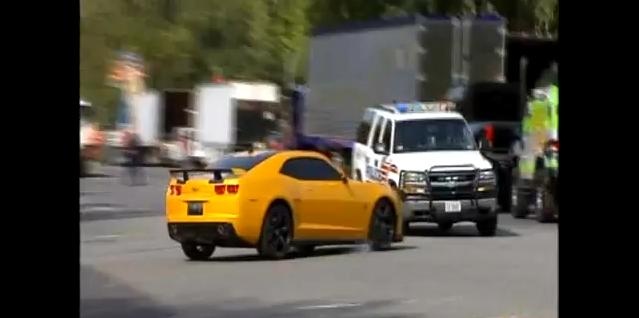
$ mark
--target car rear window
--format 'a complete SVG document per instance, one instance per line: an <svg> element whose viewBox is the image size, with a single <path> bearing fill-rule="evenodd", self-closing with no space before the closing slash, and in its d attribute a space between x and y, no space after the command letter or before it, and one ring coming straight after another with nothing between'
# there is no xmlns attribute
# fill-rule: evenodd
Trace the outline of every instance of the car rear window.
<svg viewBox="0 0 639 318"><path fill-rule="evenodd" d="M213 169L240 169L248 171L256 166L276 153L275 151L267 151L265 152L255 153L251 155L247 154L233 154L225 156L212 164L211 167Z"/></svg>

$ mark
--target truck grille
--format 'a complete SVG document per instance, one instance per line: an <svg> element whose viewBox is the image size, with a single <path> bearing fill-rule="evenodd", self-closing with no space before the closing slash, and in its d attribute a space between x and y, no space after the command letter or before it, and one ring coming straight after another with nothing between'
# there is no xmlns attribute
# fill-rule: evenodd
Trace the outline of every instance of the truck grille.
<svg viewBox="0 0 639 318"><path fill-rule="evenodd" d="M475 193L477 172L473 171L448 171L444 172L430 172L428 175L428 180L429 192L432 200L460 200L471 199L475 197Z"/></svg>

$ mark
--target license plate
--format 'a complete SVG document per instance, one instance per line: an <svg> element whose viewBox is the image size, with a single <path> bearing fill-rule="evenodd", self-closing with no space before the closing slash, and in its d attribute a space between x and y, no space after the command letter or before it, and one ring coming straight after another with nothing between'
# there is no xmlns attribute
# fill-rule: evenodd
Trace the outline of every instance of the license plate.
<svg viewBox="0 0 639 318"><path fill-rule="evenodd" d="M447 213L451 213L460 212L461 210L461 202L459 201L446 201L445 204L445 212Z"/></svg>
<svg viewBox="0 0 639 318"><path fill-rule="evenodd" d="M190 215L203 215L203 206L201 202L190 202L188 203L187 214Z"/></svg>

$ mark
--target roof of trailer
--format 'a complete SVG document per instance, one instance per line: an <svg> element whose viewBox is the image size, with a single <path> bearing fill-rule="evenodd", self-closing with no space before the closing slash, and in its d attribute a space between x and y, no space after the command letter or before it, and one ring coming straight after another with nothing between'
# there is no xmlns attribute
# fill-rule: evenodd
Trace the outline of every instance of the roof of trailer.
<svg viewBox="0 0 639 318"><path fill-rule="evenodd" d="M448 20L452 18L458 18L454 16L438 15L427 15L414 14L408 15L381 19L362 21L356 21L342 24L335 26L322 26L314 28L311 32L312 36L330 35L330 34L354 32L405 25L416 24L419 18L423 18L427 20ZM502 21L505 19L499 15L491 14L482 14L472 17L476 20L489 21Z"/></svg>

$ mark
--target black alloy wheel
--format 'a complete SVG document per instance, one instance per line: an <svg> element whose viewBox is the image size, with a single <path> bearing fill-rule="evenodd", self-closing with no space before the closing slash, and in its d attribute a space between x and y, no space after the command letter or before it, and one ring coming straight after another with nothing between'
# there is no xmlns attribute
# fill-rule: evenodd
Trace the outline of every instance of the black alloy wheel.
<svg viewBox="0 0 639 318"><path fill-rule="evenodd" d="M272 259L283 259L288 255L290 248L290 244L292 237L292 220L291 215L287 207L282 205L273 205L268 211L264 220L260 241L258 244L258 253L264 257Z"/></svg>
<svg viewBox="0 0 639 318"><path fill-rule="evenodd" d="M377 201L372 214L372 218L369 231L369 246L374 251L379 251L389 249L392 242L395 230L395 214L389 200L384 199Z"/></svg>

